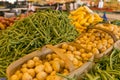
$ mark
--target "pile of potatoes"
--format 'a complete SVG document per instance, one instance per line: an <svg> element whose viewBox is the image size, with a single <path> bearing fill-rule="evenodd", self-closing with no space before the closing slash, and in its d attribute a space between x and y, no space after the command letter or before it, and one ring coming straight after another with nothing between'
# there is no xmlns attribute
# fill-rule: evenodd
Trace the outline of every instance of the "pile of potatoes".
<svg viewBox="0 0 120 80"><path fill-rule="evenodd" d="M106 29L110 31L115 35L117 39L120 39L120 27L116 25L112 24L99 24L97 25L96 26L96 27L100 27L104 29Z"/></svg>
<svg viewBox="0 0 120 80"><path fill-rule="evenodd" d="M63 77L62 77L56 74L58 73L65 76L69 75L70 72L68 66L67 67L65 61L60 58L55 52L51 52L53 53L50 53L43 57L35 57L32 59L27 61L23 64L22 64L21 68L16 71L11 77L10 80L63 80ZM60 48L73 64L76 70L78 68L88 61L93 55L93 53L89 52L85 52L87 51L83 48L81 48L79 49L69 43L64 43L58 48Z"/></svg>
<svg viewBox="0 0 120 80"><path fill-rule="evenodd" d="M76 40L75 42L79 44L83 47L85 48L90 52L94 54L98 54L102 53L107 50L107 49L111 47L111 45L115 44L114 43L113 39L108 33L101 31L103 30L92 29L90 30L82 35L80 35L82 36L77 39Z"/></svg>

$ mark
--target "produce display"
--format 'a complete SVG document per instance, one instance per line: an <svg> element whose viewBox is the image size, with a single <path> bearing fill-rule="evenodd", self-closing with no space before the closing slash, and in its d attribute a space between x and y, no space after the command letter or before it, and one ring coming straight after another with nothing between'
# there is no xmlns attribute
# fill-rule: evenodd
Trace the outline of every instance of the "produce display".
<svg viewBox="0 0 120 80"><path fill-rule="evenodd" d="M42 58L36 57L35 57L32 59L27 61L26 63L22 64L21 68L19 69L12 75L10 80L62 80L64 79L60 76L56 74L58 73L62 75L67 76L70 72L69 68L66 64L67 61L65 61L62 59L61 59L59 55L58 55L54 52L52 53L50 53L45 56L45 58L41 57ZM75 43L64 43L57 49L62 49L60 50L64 51L64 55L71 61L75 68L76 69L78 68L88 61L93 55L91 52L85 52L87 51L83 48L79 48L76 46L71 45ZM64 57L63 55L62 57Z"/></svg>
<svg viewBox="0 0 120 80"><path fill-rule="evenodd" d="M87 31L89 32L83 33L83 36L82 33L80 37L76 39L76 43L87 49L88 52L92 52L94 54L98 54L102 53L107 50L107 49L111 47L112 44L113 46L114 41L112 37L107 33L103 31L95 29L90 29L92 30Z"/></svg>
<svg viewBox="0 0 120 80"><path fill-rule="evenodd" d="M65 78L69 80L76 80L77 77L73 78L68 78L69 74L78 69L88 62L90 62L91 57L94 57L94 65L92 69L84 74L81 79L82 80L119 80L120 78L119 63L120 51L116 49L113 48L113 44L114 45L116 41L120 39L120 33L119 20L113 21L110 23L103 23L103 19L96 13L95 13L85 6L83 6L71 12L69 14L62 11L54 10L41 10L35 13L28 14L19 16L20 17L14 17L7 19L5 18L6 21L2 21L4 17L0 18L1 22L0 23L0 56L0 78L5 77L6 77L6 69L12 62L17 60L22 57L34 51L38 50L42 51L41 47L45 46L45 47L52 49L53 52L47 54L43 57L38 57L38 56L30 58L18 68L10 78L10 80L63 80L63 78ZM108 55L104 53L109 50L109 49L114 51ZM100 58L96 60L96 55L100 55L103 54ZM58 47L53 45L60 44L58 43L62 43L63 44ZM53 46L50 48L50 44L51 45Z"/></svg>
<svg viewBox="0 0 120 80"><path fill-rule="evenodd" d="M12 62L29 53L43 46L43 45L50 44L55 44L63 42L73 41L79 34L76 30L74 26L70 24L67 14L63 12L52 10L45 11L43 10L41 11L40 11L18 21L12 26L5 30L1 30L0 33L0 65L0 77L5 77L5 71L8 65Z"/></svg>
<svg viewBox="0 0 120 80"><path fill-rule="evenodd" d="M7 28L8 27L12 26L15 22L16 21L26 17L32 14L34 12L28 12L30 13L22 14L20 15L16 17L16 16L8 18L6 18L2 16L0 16L0 30L3 30Z"/></svg>
<svg viewBox="0 0 120 80"><path fill-rule="evenodd" d="M93 25L99 22L102 22L103 20L97 13L93 13L88 7L84 6L82 7L81 7L75 10L76 11L71 11L69 17L71 19L72 19L71 23L74 24L78 31L83 32L86 30L89 25Z"/></svg>
<svg viewBox="0 0 120 80"><path fill-rule="evenodd" d="M119 80L120 78L120 51L115 49L114 49L110 56L105 56L99 60L96 60L95 63L96 63L91 70L87 73L85 75L82 80Z"/></svg>

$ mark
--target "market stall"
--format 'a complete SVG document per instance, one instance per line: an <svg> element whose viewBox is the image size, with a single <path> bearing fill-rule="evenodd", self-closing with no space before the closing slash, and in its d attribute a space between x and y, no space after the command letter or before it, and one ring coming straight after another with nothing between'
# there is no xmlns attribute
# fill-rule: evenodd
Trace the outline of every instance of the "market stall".
<svg viewBox="0 0 120 80"><path fill-rule="evenodd" d="M71 12L66 11L50 9L39 9L38 11L32 12L27 12L23 14L17 15L19 16L7 17L1 16L0 19L0 75L0 80L4 79L7 80L100 80L109 80L107 79L115 80L119 80L120 78L120 72L119 68L120 66L119 62L120 58L120 40L120 21L118 17L113 20L114 16L112 14L110 21L105 19L98 14L86 6L83 6L79 7L75 10L69 11ZM70 3L75 1L73 1L59 2L58 0L53 4L57 4ZM12 8L15 9L17 8ZM107 17L108 19L108 14Z"/></svg>

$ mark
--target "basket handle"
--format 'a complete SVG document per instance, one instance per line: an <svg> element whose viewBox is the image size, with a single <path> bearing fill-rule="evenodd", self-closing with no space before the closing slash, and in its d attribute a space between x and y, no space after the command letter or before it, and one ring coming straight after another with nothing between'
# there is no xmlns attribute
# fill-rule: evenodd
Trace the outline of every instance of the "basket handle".
<svg viewBox="0 0 120 80"><path fill-rule="evenodd" d="M61 49L51 45L46 45L46 47L52 50L62 59L66 62L66 64L70 71L71 72L75 70L74 66L70 59L65 55Z"/></svg>

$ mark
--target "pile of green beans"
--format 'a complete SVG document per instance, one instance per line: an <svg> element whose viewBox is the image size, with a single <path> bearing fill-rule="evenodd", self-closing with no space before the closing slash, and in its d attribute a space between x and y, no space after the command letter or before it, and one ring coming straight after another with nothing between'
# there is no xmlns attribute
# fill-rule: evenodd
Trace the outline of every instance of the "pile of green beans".
<svg viewBox="0 0 120 80"><path fill-rule="evenodd" d="M120 50L114 49L112 53L111 52L110 56L105 56L100 59L101 60L96 60L95 63L96 63L91 70L87 73L85 75L82 80L120 80Z"/></svg>
<svg viewBox="0 0 120 80"><path fill-rule="evenodd" d="M57 44L63 42L68 42L72 41L79 35L74 26L70 24L70 20L68 19L68 15L66 13L58 11L52 10L43 10L38 12L37 12L23 19L18 21L12 26L5 30L1 30L0 33L0 77L6 77L5 70L6 72L6 69L10 63L29 53L47 44Z"/></svg>

